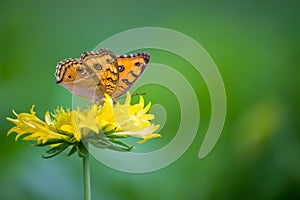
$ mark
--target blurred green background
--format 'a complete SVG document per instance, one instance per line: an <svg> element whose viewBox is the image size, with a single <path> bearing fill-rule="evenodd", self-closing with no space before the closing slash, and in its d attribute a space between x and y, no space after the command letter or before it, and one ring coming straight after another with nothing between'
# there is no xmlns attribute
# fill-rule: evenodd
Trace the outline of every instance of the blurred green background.
<svg viewBox="0 0 300 200"><path fill-rule="evenodd" d="M196 75L186 61L166 52L150 50L153 62L167 64L175 68L188 78L196 91L201 111L201 119L199 133L187 152L176 162L164 169L146 174L129 174L116 171L105 166L94 159L91 160L92 191L94 199L260 199L300 199L300 137L299 126L300 108L299 104L300 68L300 1L130 1L28 1L2 0L0 4L0 158L0 199L83 199L81 160L75 155L69 158L62 155L45 161L40 156L45 149L32 147L29 142L14 142L14 136L7 137L6 132L13 126L4 117L13 117L11 110L15 109L18 113L28 111L33 103L40 118L46 110L54 110L58 105L71 106L72 97L66 89L55 84L54 70L57 62L67 57L78 57L82 52L91 50L100 42L113 35L132 28L151 26L170 28L188 35L200 43L209 53L217 65L223 77L228 99L228 106L226 123L219 141L211 153L201 161L197 156L202 141L209 122L210 112L210 103L208 91L201 77ZM156 102L164 102L171 117L162 131L163 138L152 140L137 148L141 149L162 146L172 139L177 130L178 116L171 114L179 112L176 100L167 89L160 87L149 88L157 93L146 94L146 99Z"/></svg>

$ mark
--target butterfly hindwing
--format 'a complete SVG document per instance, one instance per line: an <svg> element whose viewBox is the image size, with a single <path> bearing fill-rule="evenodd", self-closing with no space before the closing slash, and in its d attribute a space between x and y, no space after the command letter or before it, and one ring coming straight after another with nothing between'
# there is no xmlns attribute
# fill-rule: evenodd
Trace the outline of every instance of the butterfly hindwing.
<svg viewBox="0 0 300 200"><path fill-rule="evenodd" d="M150 54L141 52L143 53L140 53L125 55L118 56L117 58L119 73L119 80L118 85L115 91L113 93L111 97L116 98L120 96L130 89L138 79L144 71L150 59Z"/></svg>

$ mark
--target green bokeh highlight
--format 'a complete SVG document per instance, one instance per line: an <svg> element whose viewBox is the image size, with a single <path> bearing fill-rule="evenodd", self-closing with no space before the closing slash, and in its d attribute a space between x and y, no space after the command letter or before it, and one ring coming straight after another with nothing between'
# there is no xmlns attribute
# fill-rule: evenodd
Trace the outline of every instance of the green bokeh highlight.
<svg viewBox="0 0 300 200"><path fill-rule="evenodd" d="M4 117L12 116L11 109L21 112L29 111L32 104L36 104L36 111L40 117L48 110L53 110L59 105L72 107L72 97L66 89L55 84L54 70L57 62L67 57L79 57L82 52L91 50L100 42L113 35L132 28L151 26L170 28L188 35L200 43L209 53L217 65L223 77L228 99L227 118L224 130L218 143L211 153L202 160L198 160L198 152L210 119L210 102L208 90L200 76L195 76L195 70L185 60L167 52L149 49L151 56L151 62L166 64L181 72L191 83L198 97L201 113L200 130L193 144L179 160L165 169L151 173L135 175L118 172L103 165L95 159L91 159L91 172L93 199L261 199L300 199L300 144L299 125L300 107L299 80L300 48L300 3L296 1L226 1L148 1L119 1L115 2L103 1L12 1L0 2L0 155L0 199L83 199L81 160L75 156L68 158L63 155L44 161L40 156L45 149L33 147L27 142L14 142L13 136L6 138L6 133L12 126ZM169 116L166 125L162 130L162 138L152 140L143 145L136 145L137 151L151 150L161 147L172 139L178 127L179 116ZM167 89L156 86L145 86L138 91L146 90L150 93L144 97L148 101L163 102L166 106L167 111L178 110L178 103L174 97Z"/></svg>

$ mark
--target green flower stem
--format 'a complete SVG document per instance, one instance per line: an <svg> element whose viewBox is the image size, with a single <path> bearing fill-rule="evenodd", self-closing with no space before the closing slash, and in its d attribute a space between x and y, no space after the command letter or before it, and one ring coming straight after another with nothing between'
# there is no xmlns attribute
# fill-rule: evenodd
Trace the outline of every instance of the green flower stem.
<svg viewBox="0 0 300 200"><path fill-rule="evenodd" d="M89 157L89 153L87 149L86 152L86 156L83 157L83 173L84 189L84 200L91 200L91 193L90 178L90 174ZM88 148L87 146L86 148Z"/></svg>

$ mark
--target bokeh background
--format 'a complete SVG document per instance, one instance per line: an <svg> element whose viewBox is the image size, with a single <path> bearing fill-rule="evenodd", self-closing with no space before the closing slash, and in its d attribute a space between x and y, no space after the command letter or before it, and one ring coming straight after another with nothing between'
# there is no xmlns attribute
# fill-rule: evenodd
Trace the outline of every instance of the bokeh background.
<svg viewBox="0 0 300 200"><path fill-rule="evenodd" d="M153 62L166 64L173 67L190 80L198 95L201 112L201 119L199 133L191 146L181 158L167 168L147 174L129 174L116 171L105 166L95 159L91 160L92 191L93 199L268 199L300 199L300 135L299 131L300 103L299 87L300 83L300 5L299 1L156 1L31 1L1 0L0 6L0 199L75 199L83 199L81 161L76 155L69 157L62 155L46 160L42 159L41 155L45 149L32 147L30 142L14 142L14 136L7 137L6 132L13 126L4 117L13 117L12 109L21 112L29 111L32 104L36 105L36 111L41 118L47 110L53 110L59 105L72 107L72 97L66 89L55 84L54 70L57 62L67 57L78 57L82 52L91 50L100 42L113 35L132 28L150 26L170 28L190 36L202 45L215 61L224 80L227 94L228 106L226 123L219 141L211 153L201 161L197 156L202 141L209 122L210 112L209 93L201 77L194 73L187 62L171 53L149 49ZM152 92L144 98L165 104L169 114L168 121L161 133L163 138L155 139L137 147L137 149L153 149L166 144L173 138L178 126L179 114L178 102L166 87L143 88Z"/></svg>

